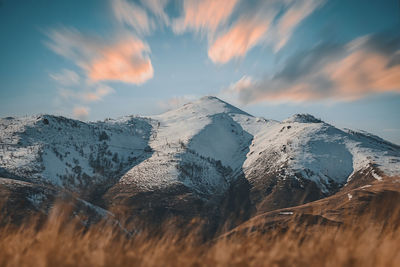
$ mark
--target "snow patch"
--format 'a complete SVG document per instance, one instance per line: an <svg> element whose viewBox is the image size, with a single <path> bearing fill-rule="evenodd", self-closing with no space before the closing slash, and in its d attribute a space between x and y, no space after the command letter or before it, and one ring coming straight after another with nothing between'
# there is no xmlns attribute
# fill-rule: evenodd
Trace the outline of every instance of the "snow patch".
<svg viewBox="0 0 400 267"><path fill-rule="evenodd" d="M286 212L282 211L283 212L279 212L279 215L292 215L295 213L288 211L290 212Z"/></svg>
<svg viewBox="0 0 400 267"><path fill-rule="evenodd" d="M374 170L372 170L371 173L374 178L379 181L382 181L384 179L382 177L377 174L376 174Z"/></svg>

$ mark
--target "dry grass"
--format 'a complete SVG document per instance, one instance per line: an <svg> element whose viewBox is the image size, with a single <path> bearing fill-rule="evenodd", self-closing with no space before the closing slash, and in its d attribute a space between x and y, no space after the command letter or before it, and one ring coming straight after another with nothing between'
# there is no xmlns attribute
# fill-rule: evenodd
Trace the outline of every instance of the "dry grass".
<svg viewBox="0 0 400 267"><path fill-rule="evenodd" d="M127 236L120 228L106 223L100 223L85 230L78 221L66 219L61 206L54 210L48 220L39 227L34 220L21 226L8 225L0 229L0 266L168 266L364 266L400 266L400 228L391 222L389 217L384 223L364 217L353 221L351 225L338 227L318 225L305 227L294 222L284 231L276 229L263 234L254 231L222 237L206 242L201 242L195 230L190 231L190 235L183 235L169 229L175 228L166 226L162 234L155 235L148 231L144 231L131 237Z"/></svg>

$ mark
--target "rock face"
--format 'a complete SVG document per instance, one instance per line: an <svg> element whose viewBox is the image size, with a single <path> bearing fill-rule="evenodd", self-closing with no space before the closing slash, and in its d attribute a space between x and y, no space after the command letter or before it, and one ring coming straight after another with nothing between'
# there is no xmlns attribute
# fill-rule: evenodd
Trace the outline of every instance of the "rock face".
<svg viewBox="0 0 400 267"><path fill-rule="evenodd" d="M116 120L86 123L61 117L47 115L18 118L5 118L0 120L0 176L35 186L72 192L86 202L110 211L121 219L141 217L159 222L172 215L188 219L199 216L209 221L213 228L228 218L240 221L260 213L302 204L330 196L345 188L362 186L374 180L380 181L400 174L400 147L367 133L339 129L308 114L297 114L282 122L255 117L215 97L204 97L197 101L160 115L147 118L129 116ZM1 187L8 187L4 182Z"/></svg>

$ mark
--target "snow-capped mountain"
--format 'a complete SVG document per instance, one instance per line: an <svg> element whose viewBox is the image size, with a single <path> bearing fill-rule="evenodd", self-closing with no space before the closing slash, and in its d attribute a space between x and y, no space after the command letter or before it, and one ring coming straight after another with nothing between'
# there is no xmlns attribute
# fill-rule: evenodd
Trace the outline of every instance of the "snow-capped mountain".
<svg viewBox="0 0 400 267"><path fill-rule="evenodd" d="M5 118L0 120L0 175L40 184L48 184L73 190L82 190L94 185L105 183L110 179L115 179L121 176L133 166L145 158L151 151L147 144L152 128L150 120L141 118L129 117L118 120L108 120L103 122L87 123L61 117L46 115L18 118Z"/></svg>
<svg viewBox="0 0 400 267"><path fill-rule="evenodd" d="M271 210L312 201L333 194L345 186L360 185L371 179L381 180L400 175L400 147L368 133L339 129L308 114L297 114L281 122L255 117L215 97L204 97L197 101L157 116L145 118L129 116L120 119L86 123L61 117L46 115L17 118L5 118L0 120L0 176L34 184L50 186L77 192L84 198L108 209L123 206L130 208L136 205L140 210L152 205L168 206L169 210L188 204L182 210L193 208L193 203L200 201L199 207L210 201L217 206L240 191L241 201L246 201L260 211Z"/></svg>
<svg viewBox="0 0 400 267"><path fill-rule="evenodd" d="M150 157L134 167L123 176L120 182L126 184L134 184L146 190L158 189L176 183L181 183L203 194L219 194L224 193L235 175L240 172L255 133L259 132L264 127L269 125L265 119L258 119L214 97L206 97L196 102L187 104L181 108L152 118L153 121L157 121L157 125L153 130L149 143L153 152Z"/></svg>

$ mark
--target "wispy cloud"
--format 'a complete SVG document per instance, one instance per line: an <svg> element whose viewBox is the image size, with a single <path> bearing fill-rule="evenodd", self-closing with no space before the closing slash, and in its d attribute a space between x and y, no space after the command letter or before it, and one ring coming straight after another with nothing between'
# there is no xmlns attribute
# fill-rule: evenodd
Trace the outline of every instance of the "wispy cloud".
<svg viewBox="0 0 400 267"><path fill-rule="evenodd" d="M260 42L264 35L267 31L269 27L269 22L265 21L262 23L256 18L254 19L244 19L239 21L230 29L225 33L221 35L213 42L208 51L208 55L211 60L215 63L226 63L234 58L244 57L248 51Z"/></svg>
<svg viewBox="0 0 400 267"><path fill-rule="evenodd" d="M119 41L110 44L98 37L84 35L75 29L66 28L56 30L52 30L48 34L50 41L46 43L50 49L56 53L72 61L79 67L85 71L88 78L93 81L110 80L119 81L136 84L140 84L153 77L153 68L149 56L150 50L147 44L136 37L128 33L123 37L115 38Z"/></svg>
<svg viewBox="0 0 400 267"><path fill-rule="evenodd" d="M191 102L199 98L199 96L193 95L186 95L182 96L176 96L168 99L164 101L160 101L158 104L158 105L162 111L167 111L179 108L180 107L187 103Z"/></svg>
<svg viewBox="0 0 400 267"><path fill-rule="evenodd" d="M169 25L170 21L169 17L165 10L166 7L169 1L170 0L141 0L141 2L144 6L148 8L149 10L155 17L160 19L164 24Z"/></svg>
<svg viewBox="0 0 400 267"><path fill-rule="evenodd" d="M115 45L109 47L105 47L100 53L101 55L93 60L86 68L87 69L89 78L94 81L109 80L119 81L128 83L141 84L152 78L154 73L152 64L149 57L147 55L150 51L149 47L139 39L131 37L129 39L121 41Z"/></svg>
<svg viewBox="0 0 400 267"><path fill-rule="evenodd" d="M93 102L97 102L103 100L103 96L104 97L114 92L115 92L114 89L106 85L102 84L92 84L90 85L86 85L86 87L82 89L83 88L60 88L59 90L59 94L63 99L68 100L72 100L75 104L77 100L79 102L84 102L88 103Z"/></svg>
<svg viewBox="0 0 400 267"><path fill-rule="evenodd" d="M82 106L76 106L75 108L74 106L73 113L74 117L75 117L81 120L87 120L88 118L90 109L88 107Z"/></svg>
<svg viewBox="0 0 400 267"><path fill-rule="evenodd" d="M244 57L248 51L257 45L262 44L269 44L273 46L275 53L284 47L290 38L295 28L319 6L324 2L321 0L300 0L270 1L260 1L243 2L240 7L238 17L227 30L222 30L220 34L210 44L208 54L211 60L215 63L223 64L233 59Z"/></svg>
<svg viewBox="0 0 400 267"><path fill-rule="evenodd" d="M133 2L129 2L126 0L111 0L112 7L114 14L115 18L122 24L124 24L135 29L137 33L142 34L148 34L155 26L154 22L148 15L145 9L138 5Z"/></svg>
<svg viewBox="0 0 400 267"><path fill-rule="evenodd" d="M110 0L113 13L118 22L123 26L127 26L135 31L138 35L148 34L152 33L155 29L157 25L157 21L159 21L163 24L169 25L169 18L165 10L168 0L141 0L141 5L132 1L124 0Z"/></svg>
<svg viewBox="0 0 400 267"><path fill-rule="evenodd" d="M102 100L103 98L104 97L114 92L114 89L106 85L104 85L100 84L99 86L98 84L94 90L95 91L84 92L82 95L82 99L87 102L96 102Z"/></svg>
<svg viewBox="0 0 400 267"><path fill-rule="evenodd" d="M269 42L273 43L274 48L275 52L276 52L283 48L291 37L293 32L296 27L318 7L322 5L325 2L322 0L300 0L296 1L288 1L290 3L283 15L279 18L270 35L268 39Z"/></svg>
<svg viewBox="0 0 400 267"><path fill-rule="evenodd" d="M260 80L249 77L244 77L223 92L225 94L236 95L241 103L245 104L265 101L274 102L300 102L316 100L351 101L376 93L387 92L395 92L400 93L400 36L372 35L359 38L345 45L322 44L309 51L297 54L288 59L281 70L271 77L266 77Z"/></svg>
<svg viewBox="0 0 400 267"><path fill-rule="evenodd" d="M140 85L153 78L154 72L150 56L151 51L147 43L138 37L152 33L157 25L169 25L170 20L165 10L169 0L141 0L136 2L127 0L109 0L111 12L118 23L112 38L105 39L96 35L84 34L74 28L64 27L50 30L46 32L48 39L45 43L53 52L73 62L81 70L79 74L75 71L65 69L58 73L51 73L50 77L58 83L59 96L57 102L63 100L74 104L95 102L103 99L107 95L116 91L104 82L113 81ZM77 110L84 114L89 115L89 108Z"/></svg>
<svg viewBox="0 0 400 267"><path fill-rule="evenodd" d="M92 82L88 80L84 81L77 73L71 70L64 69L61 73L53 73L49 76L58 83L58 96L56 99L56 101L58 108L75 106L84 104L84 105L95 102L101 101L106 96L110 94L115 92L114 89L107 85L100 83L96 82ZM80 119L88 119L90 109L86 106L85 109L80 109L72 111L73 116ZM83 114L82 110L86 110Z"/></svg>
<svg viewBox="0 0 400 267"><path fill-rule="evenodd" d="M219 1L211 0L183 0L183 9L181 17L174 20L173 25L173 29L175 33L182 33L186 31L190 30L203 33L212 34L216 31L218 27L226 22L233 12L238 0L217 0Z"/></svg>
<svg viewBox="0 0 400 267"><path fill-rule="evenodd" d="M63 86L71 86L78 85L80 82L80 78L78 74L74 71L66 69L64 69L59 73L53 73L49 74L51 78Z"/></svg>

